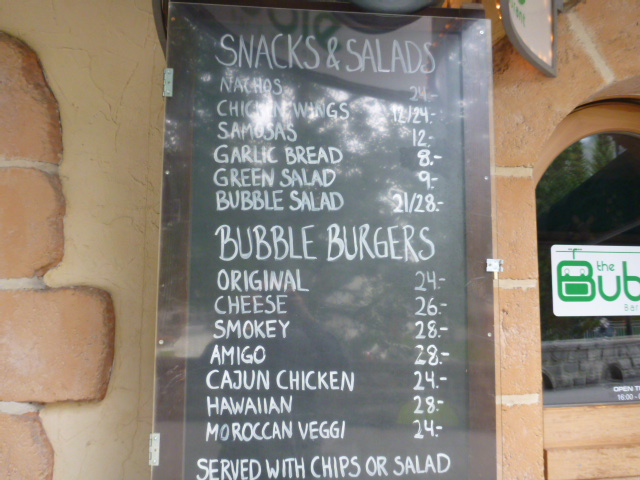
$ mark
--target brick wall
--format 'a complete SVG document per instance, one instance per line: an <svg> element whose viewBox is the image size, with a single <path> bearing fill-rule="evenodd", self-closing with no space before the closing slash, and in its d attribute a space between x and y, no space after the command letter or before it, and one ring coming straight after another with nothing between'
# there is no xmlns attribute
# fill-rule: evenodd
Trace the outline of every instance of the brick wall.
<svg viewBox="0 0 640 480"><path fill-rule="evenodd" d="M0 478L10 480L27 479L52 479L54 454L37 412L46 404L55 402L98 401L106 395L113 358L115 319L112 301L108 293L88 286L72 286L64 288L48 288L42 277L62 260L64 248L63 225L65 203L57 168L62 156L62 135L57 103L48 86L37 56L24 43L0 32Z"/></svg>

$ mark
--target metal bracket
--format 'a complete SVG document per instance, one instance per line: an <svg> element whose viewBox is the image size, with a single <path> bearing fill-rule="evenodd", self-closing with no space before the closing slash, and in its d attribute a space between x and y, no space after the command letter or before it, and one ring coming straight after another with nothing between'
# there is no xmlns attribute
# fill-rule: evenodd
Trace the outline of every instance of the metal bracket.
<svg viewBox="0 0 640 480"><path fill-rule="evenodd" d="M157 433L150 434L149 447L149 466L159 466L160 440L160 435L161 434Z"/></svg>
<svg viewBox="0 0 640 480"><path fill-rule="evenodd" d="M165 68L164 70L163 97L173 97L173 83L174 69L170 68Z"/></svg>
<svg viewBox="0 0 640 480"><path fill-rule="evenodd" d="M487 264L486 269L487 272L495 272L495 273L504 271L503 264L504 266L504 260L500 259L486 259Z"/></svg>

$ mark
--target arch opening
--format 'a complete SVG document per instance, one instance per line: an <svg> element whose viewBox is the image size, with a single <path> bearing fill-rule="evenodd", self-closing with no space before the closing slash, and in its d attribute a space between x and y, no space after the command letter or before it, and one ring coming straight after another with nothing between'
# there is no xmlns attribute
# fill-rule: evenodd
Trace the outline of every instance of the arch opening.
<svg viewBox="0 0 640 480"><path fill-rule="evenodd" d="M620 399L612 385L640 378L640 334L640 106L634 103L607 102L587 105L570 115L558 128L546 149L547 153L560 151L540 176L536 191L541 326L544 399L545 406L618 403ZM548 372L556 379L552 385Z"/></svg>

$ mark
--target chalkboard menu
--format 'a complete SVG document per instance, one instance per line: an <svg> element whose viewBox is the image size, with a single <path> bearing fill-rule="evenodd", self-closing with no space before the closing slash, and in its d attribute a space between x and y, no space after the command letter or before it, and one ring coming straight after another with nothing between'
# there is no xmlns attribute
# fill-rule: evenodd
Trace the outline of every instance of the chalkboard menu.
<svg viewBox="0 0 640 480"><path fill-rule="evenodd" d="M156 381L156 432L160 433L160 458L153 475L157 480L368 479L495 479L496 466L492 274L486 272L486 259L491 257L490 148L490 34L488 20L467 17L391 16L319 10L274 9L173 2L168 15L168 65L173 71L173 92L166 105L162 240Z"/></svg>

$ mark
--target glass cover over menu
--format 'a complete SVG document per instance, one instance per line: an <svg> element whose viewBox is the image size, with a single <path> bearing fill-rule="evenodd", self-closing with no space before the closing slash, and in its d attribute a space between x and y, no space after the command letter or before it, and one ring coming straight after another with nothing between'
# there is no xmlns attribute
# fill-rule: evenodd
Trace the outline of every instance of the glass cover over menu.
<svg viewBox="0 0 640 480"><path fill-rule="evenodd" d="M156 432L160 433L160 459L153 478L211 480L420 478L465 479L495 478L495 423L492 274L486 272L486 259L491 257L490 174L490 34L488 20L460 17L392 16L338 12L171 3L169 14L168 66L173 70L173 96L167 99L166 117L161 271L156 378Z"/></svg>

